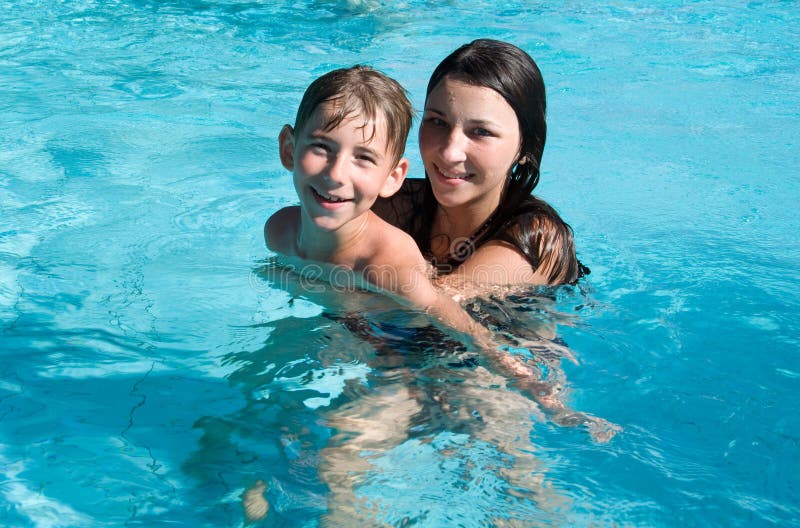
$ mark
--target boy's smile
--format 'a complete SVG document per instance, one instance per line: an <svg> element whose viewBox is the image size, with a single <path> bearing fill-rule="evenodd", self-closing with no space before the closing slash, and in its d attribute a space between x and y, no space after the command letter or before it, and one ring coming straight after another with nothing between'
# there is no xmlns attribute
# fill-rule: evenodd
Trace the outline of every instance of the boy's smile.
<svg viewBox="0 0 800 528"><path fill-rule="evenodd" d="M390 152L385 119L380 112L374 119L367 119L360 114L348 116L332 128L325 126L331 122L337 108L334 102L324 102L313 113L302 130L291 131L291 127L285 127L280 138L281 158L286 168L292 170L295 188L300 199L304 215L310 218L316 226L327 231L334 231L367 212L379 196L394 192L405 175L405 169L399 170Z"/></svg>
<svg viewBox="0 0 800 528"><path fill-rule="evenodd" d="M338 208L344 203L353 201L353 199L335 196L335 195L317 191L311 184L310 187L311 191L316 201L323 207L330 210L334 210Z"/></svg>

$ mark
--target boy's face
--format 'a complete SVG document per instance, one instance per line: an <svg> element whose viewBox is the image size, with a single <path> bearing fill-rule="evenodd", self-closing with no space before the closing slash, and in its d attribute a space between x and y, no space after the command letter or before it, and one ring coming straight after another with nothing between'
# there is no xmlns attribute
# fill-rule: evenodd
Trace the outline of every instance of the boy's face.
<svg viewBox="0 0 800 528"><path fill-rule="evenodd" d="M375 120L365 122L362 116L348 117L330 131L323 130L323 125L329 121L333 108L331 103L325 102L316 109L302 130L292 131L290 126L284 127L280 137L281 160L286 168L293 171L294 183L303 211L321 228L333 231L368 211L378 196L390 196L399 189L407 170L407 160L403 159L398 164L394 164L389 147L385 118L380 114Z"/></svg>

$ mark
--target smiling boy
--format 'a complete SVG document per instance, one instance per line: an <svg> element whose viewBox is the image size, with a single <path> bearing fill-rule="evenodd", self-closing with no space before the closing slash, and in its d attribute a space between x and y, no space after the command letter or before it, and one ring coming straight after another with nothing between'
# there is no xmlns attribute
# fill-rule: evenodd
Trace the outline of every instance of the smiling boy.
<svg viewBox="0 0 800 528"><path fill-rule="evenodd" d="M402 157L413 113L404 89L396 81L369 67L355 66L330 72L313 81L303 96L294 126L285 125L279 134L279 151L282 165L291 173L301 205L284 208L270 217L265 226L265 241L270 249L284 255L284 263L340 286L344 271L349 278L346 285L381 291L408 306L428 312L447 325L470 334L485 334L486 330L475 323L457 303L434 288L430 281L431 266L424 259L412 237L381 219L369 209L377 198L391 196L400 188L407 174L408 160Z"/></svg>

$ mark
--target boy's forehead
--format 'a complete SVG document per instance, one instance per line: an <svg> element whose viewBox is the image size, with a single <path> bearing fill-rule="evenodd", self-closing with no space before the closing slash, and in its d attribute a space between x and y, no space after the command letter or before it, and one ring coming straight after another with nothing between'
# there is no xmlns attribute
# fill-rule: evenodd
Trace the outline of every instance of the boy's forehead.
<svg viewBox="0 0 800 528"><path fill-rule="evenodd" d="M330 132L338 128L352 128L361 132L363 142L371 144L371 148L381 148L388 151L388 130L385 116L378 110L373 117L368 117L362 106L347 105L340 101L325 101L316 107L303 131L310 134L317 131Z"/></svg>

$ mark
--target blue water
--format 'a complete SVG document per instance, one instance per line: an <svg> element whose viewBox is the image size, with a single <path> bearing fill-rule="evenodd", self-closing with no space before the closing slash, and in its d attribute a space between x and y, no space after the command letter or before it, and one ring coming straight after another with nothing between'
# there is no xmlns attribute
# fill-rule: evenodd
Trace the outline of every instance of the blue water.
<svg viewBox="0 0 800 528"><path fill-rule="evenodd" d="M259 478L268 485L266 527L331 525L355 503L362 505L363 524L434 526L800 526L799 322L800 178L800 13L795 2L618 2L605 6L521 2L335 1L262 2L229 1L79 1L0 1L0 524L4 526L237 526L243 522L239 496ZM279 126L292 120L303 89L320 72L358 62L376 65L403 83L420 109L428 76L438 61L460 44L483 35L508 40L526 49L540 65L548 88L548 138L538 194L551 202L574 227L580 256L593 272L580 286L499 303L485 299L483 309L504 310L509 333L529 329L566 342L579 363L553 358L547 367L564 378L566 403L624 428L607 444L594 443L581 429L554 426L533 402L480 368L451 362L460 345L384 300L365 294L303 293L291 278L275 279L260 232L267 215L294 200L291 183L276 157ZM381 438L367 449L346 434L356 422ZM352 312L367 312L373 323L359 335L347 322ZM412 176L422 172L414 132L408 146Z"/></svg>

